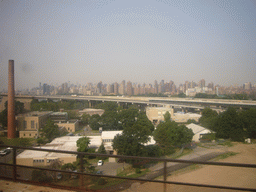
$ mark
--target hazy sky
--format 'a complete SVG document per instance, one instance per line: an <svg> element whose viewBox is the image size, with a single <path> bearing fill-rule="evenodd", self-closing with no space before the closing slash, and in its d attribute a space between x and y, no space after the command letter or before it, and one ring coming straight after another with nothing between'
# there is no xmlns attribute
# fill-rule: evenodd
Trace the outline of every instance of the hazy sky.
<svg viewBox="0 0 256 192"><path fill-rule="evenodd" d="M212 81L216 84L225 85L241 84L248 82L256 83L256 0L250 0L159 0L106 0L56 1L32 0L26 1L0 0L0 90L7 88L8 59L15 59L15 85L17 89L37 87L40 82L55 85L67 82L84 84L88 82L96 83L100 81L107 83L119 82L123 80L141 83L152 83L156 80L174 81L177 85L187 80L197 82L204 77L207 84Z"/></svg>

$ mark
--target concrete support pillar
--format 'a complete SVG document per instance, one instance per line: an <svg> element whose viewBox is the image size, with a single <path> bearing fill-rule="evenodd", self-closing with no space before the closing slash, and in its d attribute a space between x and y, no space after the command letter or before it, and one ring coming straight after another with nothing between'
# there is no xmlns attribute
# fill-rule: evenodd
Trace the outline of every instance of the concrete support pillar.
<svg viewBox="0 0 256 192"><path fill-rule="evenodd" d="M92 108L92 104L90 100L88 101L89 105L89 108Z"/></svg>
<svg viewBox="0 0 256 192"><path fill-rule="evenodd" d="M15 116L15 102L14 97L15 99L14 82L14 60L9 60L8 75L8 117L7 122L8 130L8 134L7 134L9 139L11 138L15 138L16 136Z"/></svg>

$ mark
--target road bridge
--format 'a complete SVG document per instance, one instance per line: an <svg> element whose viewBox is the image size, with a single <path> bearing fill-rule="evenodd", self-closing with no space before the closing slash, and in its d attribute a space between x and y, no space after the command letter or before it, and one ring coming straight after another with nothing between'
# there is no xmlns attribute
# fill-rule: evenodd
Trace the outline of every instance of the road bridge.
<svg viewBox="0 0 256 192"><path fill-rule="evenodd" d="M163 97L139 97L117 96L74 96L60 95L50 96L44 95L46 96L38 96L20 95L16 95L15 98L23 101L28 100L30 103L32 99L49 100L81 100L79 101L85 100L90 102L97 101L105 102L110 101L118 103L137 104L143 106L169 106L175 108L181 108L200 109L204 109L205 107L209 107L215 110L221 110L231 106L233 107L246 108L256 108L256 101L248 100L239 100L217 99L199 99L185 98ZM4 106L3 101L7 101L7 95L0 95L3 97L0 106L0 111L2 106Z"/></svg>

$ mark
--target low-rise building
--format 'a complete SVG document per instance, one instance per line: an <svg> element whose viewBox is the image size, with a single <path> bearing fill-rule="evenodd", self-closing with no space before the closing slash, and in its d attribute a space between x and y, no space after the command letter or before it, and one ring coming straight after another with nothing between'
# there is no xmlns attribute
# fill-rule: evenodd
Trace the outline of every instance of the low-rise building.
<svg viewBox="0 0 256 192"><path fill-rule="evenodd" d="M40 111L34 111L32 112L16 115L16 123L17 131L19 131L19 137L22 138L37 138L39 135L39 131L46 123L49 117L52 112L50 111L38 112Z"/></svg>
<svg viewBox="0 0 256 192"><path fill-rule="evenodd" d="M193 123L190 124L185 126L188 128L192 130L194 134L193 138L191 139L196 142L197 142L201 141L200 140L203 136L204 135L210 134L212 133L216 133L208 129L201 126L197 125Z"/></svg>
<svg viewBox="0 0 256 192"><path fill-rule="evenodd" d="M76 161L76 155L63 153L58 153L41 151L27 150L23 151L25 152L20 153L17 157L17 164L19 165L34 166L48 166L53 161L58 160L60 161L64 164L68 163L72 163ZM115 154L112 145L114 137L118 134L122 134L122 131L103 131L101 135L102 136L88 136L90 140L90 142L89 147L97 150L100 146L103 141L103 143L105 148L108 154ZM45 149L59 150L72 151L77 151L77 147L76 143L78 139L82 138L84 136L65 136L57 138L56 138L50 143L40 147L40 148ZM150 145L155 144L153 137L150 137L150 141L144 145ZM112 158L113 162L115 161L115 158ZM109 160L111 161L111 157Z"/></svg>
<svg viewBox="0 0 256 192"><path fill-rule="evenodd" d="M172 120L179 123L183 123L189 121L187 120L192 119L198 122L201 116L200 114L192 113L188 113L180 112L174 113L174 108L168 107L147 107L146 110L146 114L149 120L155 125L157 125L159 122L164 121L164 116L167 111L170 113L171 117Z"/></svg>
<svg viewBox="0 0 256 192"><path fill-rule="evenodd" d="M64 128L69 132L75 132L77 129L78 131L79 123L77 119L73 119L75 120L61 121L55 121L55 124L59 126L58 127L63 129Z"/></svg>

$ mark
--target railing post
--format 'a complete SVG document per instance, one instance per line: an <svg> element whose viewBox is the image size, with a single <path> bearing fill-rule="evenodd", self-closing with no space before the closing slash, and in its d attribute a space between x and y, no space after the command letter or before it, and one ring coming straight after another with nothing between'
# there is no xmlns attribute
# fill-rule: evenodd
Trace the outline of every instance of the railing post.
<svg viewBox="0 0 256 192"><path fill-rule="evenodd" d="M80 161L80 172L83 172L83 168L84 170L83 165L83 155L79 155ZM79 175L80 183L80 187L83 188L83 175Z"/></svg>
<svg viewBox="0 0 256 192"><path fill-rule="evenodd" d="M13 147L13 166L14 164L13 169L13 181L16 182L17 171L16 162L16 147Z"/></svg>
<svg viewBox="0 0 256 192"><path fill-rule="evenodd" d="M164 181L168 180L167 179L167 163L168 162L164 161ZM166 192L166 183L164 183L164 192Z"/></svg>

